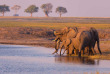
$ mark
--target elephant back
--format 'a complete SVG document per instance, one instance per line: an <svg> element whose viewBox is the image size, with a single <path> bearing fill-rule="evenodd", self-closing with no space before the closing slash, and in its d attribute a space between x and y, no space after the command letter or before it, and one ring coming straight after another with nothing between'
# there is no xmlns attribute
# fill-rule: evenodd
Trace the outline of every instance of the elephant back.
<svg viewBox="0 0 110 74"><path fill-rule="evenodd" d="M78 41L85 40L83 41L88 41L89 44L89 40L90 42L92 38L90 32L86 31L83 31L81 32L77 35L79 37L76 37L80 40Z"/></svg>

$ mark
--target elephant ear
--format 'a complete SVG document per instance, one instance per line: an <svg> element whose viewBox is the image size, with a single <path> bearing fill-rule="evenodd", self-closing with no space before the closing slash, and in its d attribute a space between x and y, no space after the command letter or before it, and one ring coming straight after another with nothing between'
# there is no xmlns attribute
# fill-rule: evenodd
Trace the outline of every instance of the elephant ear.
<svg viewBox="0 0 110 74"><path fill-rule="evenodd" d="M60 30L54 31L54 34L55 36L67 34L69 32L69 28L67 27L64 28Z"/></svg>
<svg viewBox="0 0 110 74"><path fill-rule="evenodd" d="M69 27L66 27L62 29L62 35L67 34L69 31Z"/></svg>
<svg viewBox="0 0 110 74"><path fill-rule="evenodd" d="M75 38L77 36L78 32L78 28L77 27L73 27L74 32L75 30L74 37Z"/></svg>
<svg viewBox="0 0 110 74"><path fill-rule="evenodd" d="M75 38L77 36L78 32L78 31L77 27L72 27L74 28L70 28L68 34L67 33L67 38Z"/></svg>

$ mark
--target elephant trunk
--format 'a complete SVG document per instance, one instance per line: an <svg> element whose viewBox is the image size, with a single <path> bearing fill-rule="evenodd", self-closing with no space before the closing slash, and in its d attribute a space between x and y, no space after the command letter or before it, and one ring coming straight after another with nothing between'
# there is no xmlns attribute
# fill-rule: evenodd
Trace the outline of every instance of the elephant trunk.
<svg viewBox="0 0 110 74"><path fill-rule="evenodd" d="M54 54L58 52L58 50L56 50L51 54Z"/></svg>
<svg viewBox="0 0 110 74"><path fill-rule="evenodd" d="M60 42L60 41L57 37L55 40L55 51L51 54L57 53L59 48Z"/></svg>
<svg viewBox="0 0 110 74"><path fill-rule="evenodd" d="M58 36L57 38L56 36L55 41L55 49L58 50L60 41Z"/></svg>
<svg viewBox="0 0 110 74"><path fill-rule="evenodd" d="M55 50L58 50L57 46L58 48L57 41L55 41L55 42Z"/></svg>

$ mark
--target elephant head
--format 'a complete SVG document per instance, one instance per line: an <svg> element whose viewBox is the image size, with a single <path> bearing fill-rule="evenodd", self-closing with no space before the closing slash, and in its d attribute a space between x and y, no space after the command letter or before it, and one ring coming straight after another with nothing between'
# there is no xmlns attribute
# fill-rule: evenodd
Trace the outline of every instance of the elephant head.
<svg viewBox="0 0 110 74"><path fill-rule="evenodd" d="M53 54L58 52L59 46L61 41L62 43L64 39L65 40L68 38L75 38L77 35L78 31L77 27L69 28L70 27L66 27L60 30L54 31L54 35L56 36L55 41L55 48L56 50Z"/></svg>
<svg viewBox="0 0 110 74"><path fill-rule="evenodd" d="M54 35L57 36L67 34L69 31L69 27L66 27L60 30L54 31Z"/></svg>
<svg viewBox="0 0 110 74"><path fill-rule="evenodd" d="M78 32L78 31L77 27L69 28L71 27L66 27L60 30L54 31L54 35L57 36L61 37L59 36L65 36L65 35L69 37L74 37L72 38L76 37L76 36Z"/></svg>

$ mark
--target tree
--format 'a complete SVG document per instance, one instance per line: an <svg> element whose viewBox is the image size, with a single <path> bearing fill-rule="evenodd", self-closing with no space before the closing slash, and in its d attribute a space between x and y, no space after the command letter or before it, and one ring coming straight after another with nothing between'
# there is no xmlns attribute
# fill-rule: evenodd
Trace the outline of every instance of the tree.
<svg viewBox="0 0 110 74"><path fill-rule="evenodd" d="M67 9L63 7L57 7L56 9L56 13L59 13L60 17L61 17L62 14L67 13Z"/></svg>
<svg viewBox="0 0 110 74"><path fill-rule="evenodd" d="M13 15L18 15L17 12L21 7L22 6L16 5L15 5L10 9L15 10L15 14Z"/></svg>
<svg viewBox="0 0 110 74"><path fill-rule="evenodd" d="M8 6L4 4L5 5L0 5L0 13L2 13L4 17L4 12L5 13L10 11L9 6Z"/></svg>
<svg viewBox="0 0 110 74"><path fill-rule="evenodd" d="M30 13L31 14L31 18L33 13L38 12L38 10L39 8L34 5L30 5L26 10L25 8L25 12Z"/></svg>
<svg viewBox="0 0 110 74"><path fill-rule="evenodd" d="M41 7L43 10L47 18L49 15L48 14L52 12L53 5L50 3L45 3L47 4L43 4Z"/></svg>

